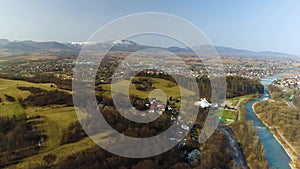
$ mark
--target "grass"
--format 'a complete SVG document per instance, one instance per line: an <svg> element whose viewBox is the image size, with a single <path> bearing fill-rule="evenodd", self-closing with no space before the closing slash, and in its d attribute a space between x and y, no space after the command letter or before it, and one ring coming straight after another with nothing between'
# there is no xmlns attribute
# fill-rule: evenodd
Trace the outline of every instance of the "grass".
<svg viewBox="0 0 300 169"><path fill-rule="evenodd" d="M47 165L45 161L43 159L45 155L51 154L56 156L56 159L53 164L58 164L63 161L70 156L91 148L93 148L97 146L92 140L92 139L88 137L74 143L65 144L48 151L42 152L38 154L25 159L20 163L15 166L10 167L13 168L21 168L19 169L26 168L30 168L30 166L32 166ZM111 145L112 141L110 137L106 137L111 133L109 131L93 136L93 137L97 138L101 138L101 141Z"/></svg>
<svg viewBox="0 0 300 169"><path fill-rule="evenodd" d="M232 107L233 106L237 106L238 102L242 99L252 98L256 95L254 94L250 94L252 95L247 95L231 98L226 100L229 102L231 102Z"/></svg>
<svg viewBox="0 0 300 169"><path fill-rule="evenodd" d="M18 117L24 114L24 109L22 108L18 102L13 102L15 103L4 103L0 104L0 117L8 117L10 118L14 116Z"/></svg>
<svg viewBox="0 0 300 169"><path fill-rule="evenodd" d="M49 138L42 143L43 149L43 151L48 151L59 146L60 146L60 142L64 131L68 128L71 123L78 121L77 118L74 108L75 107L48 106L44 108L36 107L26 109L26 113L28 117L32 117L38 115L42 116L42 118L31 120L38 123L36 127L41 131L41 134L45 135Z"/></svg>
<svg viewBox="0 0 300 169"><path fill-rule="evenodd" d="M53 90L53 88L50 88L50 84L46 83L41 84L26 82L24 81L14 80L0 79L0 97L3 101L0 105L0 116L11 117L14 115L17 116L24 114L24 112L23 108L19 105L18 101L14 102L8 102L6 99L5 94L14 97L17 101L19 97L20 98L24 99L30 95L30 92L26 91L22 91L17 88L19 86L36 87L41 88L45 90Z"/></svg>
<svg viewBox="0 0 300 169"><path fill-rule="evenodd" d="M10 117L15 116L25 115L28 117L33 117L38 115L42 117L29 120L26 122L33 122L35 127L42 135L46 135L46 140L40 145L42 145L41 149L38 154L27 158L23 160L21 164L17 165L17 169L18 168L30 168L31 164L36 164L45 163L42 158L46 155L51 154L57 156L57 161L64 159L70 155L84 150L96 145L90 140L92 139L86 138L78 142L64 145L61 146L60 144L64 131L68 128L70 124L75 122L84 117L84 113L79 113L78 119L75 110L76 109L80 110L78 108L55 105L43 107L27 107L25 110L21 107L17 99L20 98L24 99L30 95L30 92L26 91L22 91L17 88L19 86L33 87L37 87L46 90L55 90L47 83L40 84L38 83L32 83L23 81L13 80L0 79L0 96L3 101L0 105L0 116ZM9 95L15 98L17 100L14 102L8 102L5 97L5 94ZM12 166L10 167L15 168L16 166Z"/></svg>
<svg viewBox="0 0 300 169"><path fill-rule="evenodd" d="M224 110L222 116L222 117L230 119L236 119L237 115L237 111L235 110Z"/></svg>
<svg viewBox="0 0 300 169"><path fill-rule="evenodd" d="M151 78L155 89L159 89L162 91L164 95L163 96L161 92L158 92L158 90L152 90L156 92L148 91L144 91L138 90L135 88L135 84L131 83L130 82L129 80L125 80L119 81L113 84L107 84L101 85L104 90L105 90L104 95L110 98L115 95L119 93L123 94L128 95L132 94L144 99L150 97L154 98L154 97L159 99L162 100L168 100L171 96L174 98L181 98L181 93L185 96L187 96L187 98L181 99L183 105L188 100L190 96L194 95L194 92L182 87L183 88L180 88L174 83L170 81L162 79L156 78ZM180 107L180 103L176 103L176 107ZM166 99L161 99L162 95L163 97L165 95Z"/></svg>
<svg viewBox="0 0 300 169"><path fill-rule="evenodd" d="M236 110L222 109L218 109L216 113L218 117L221 117L229 119L236 119L237 115L238 112Z"/></svg>
<svg viewBox="0 0 300 169"><path fill-rule="evenodd" d="M50 151L44 152L38 154L25 159L20 163L15 166L11 166L10 168L16 168L20 169L27 168L31 168L31 166L34 166L47 165L45 161L43 160L44 156L49 155L47 154L52 154L56 156L56 159L54 163L52 164L57 164L65 159L69 156L80 152L85 150L96 146L94 142L88 137L77 142L63 145L55 148Z"/></svg>
<svg viewBox="0 0 300 169"><path fill-rule="evenodd" d="M111 97L111 95L116 95L114 94L120 93L127 94L127 93L136 95L141 98L146 98L150 96L151 91L142 91L138 90L135 88L135 84L129 82L131 81L127 80L123 80L112 84L106 84L102 85L102 87L105 91L106 90L105 94L107 97ZM174 99L174 97L180 97L180 92L184 93L187 95L193 95L194 93L188 89L182 88L181 87L182 91L180 91L179 87L174 83L170 81L162 79L156 78L151 78L153 82L154 86L155 89L159 89L163 91L167 98L169 98L171 95ZM111 94L111 89L115 89L114 90ZM128 87L129 85L129 89Z"/></svg>

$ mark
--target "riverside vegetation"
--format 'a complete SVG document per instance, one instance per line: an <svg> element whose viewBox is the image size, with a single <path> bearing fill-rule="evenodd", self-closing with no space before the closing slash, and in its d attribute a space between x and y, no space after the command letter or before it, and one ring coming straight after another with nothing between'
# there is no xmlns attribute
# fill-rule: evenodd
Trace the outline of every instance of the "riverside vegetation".
<svg viewBox="0 0 300 169"><path fill-rule="evenodd" d="M286 148L288 147L289 154L292 155L292 159L294 160L294 164L296 168L300 168L299 154L300 150L300 131L298 130L300 127L300 116L299 109L292 108L288 103L289 96L294 93L290 91L285 92L279 87L272 84L268 86L268 89L272 100L268 100L260 102L255 105L255 111L260 117L273 131L285 146Z"/></svg>
<svg viewBox="0 0 300 169"><path fill-rule="evenodd" d="M235 134L242 149L249 168L254 169L259 168L264 169L268 169L268 163L266 159L263 147L256 133L256 131L253 127L252 123L247 121L246 118L246 112L244 107L247 102L253 98L248 98L243 100L242 100L239 106L240 116L240 120L235 122L236 123L232 123L231 127ZM254 97L256 96L251 96Z"/></svg>

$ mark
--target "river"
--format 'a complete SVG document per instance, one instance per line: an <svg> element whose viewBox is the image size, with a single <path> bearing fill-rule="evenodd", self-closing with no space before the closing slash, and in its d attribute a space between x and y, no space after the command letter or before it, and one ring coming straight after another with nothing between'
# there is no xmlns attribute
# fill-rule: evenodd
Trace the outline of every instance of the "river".
<svg viewBox="0 0 300 169"><path fill-rule="evenodd" d="M261 142L262 142L265 152L266 158L271 169L290 169L289 163L291 160L290 158L283 148L275 138L271 132L261 121L256 115L252 109L252 105L255 103L263 100L270 97L268 91L265 86L264 90L264 94L259 98L250 100L250 101L246 103L245 107L246 113L247 111L246 118L248 121L252 121L255 128L257 128L257 132ZM261 83L264 85L270 84L273 80L273 79L281 76L283 75L279 75L267 78L261 80Z"/></svg>

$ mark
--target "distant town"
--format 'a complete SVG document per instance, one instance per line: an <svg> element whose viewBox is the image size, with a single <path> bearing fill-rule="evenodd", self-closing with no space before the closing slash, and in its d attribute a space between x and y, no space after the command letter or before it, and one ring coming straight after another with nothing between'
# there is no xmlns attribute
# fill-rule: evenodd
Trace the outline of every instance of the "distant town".
<svg viewBox="0 0 300 169"><path fill-rule="evenodd" d="M18 64L8 62L0 65L0 71L5 74L12 74L22 76L33 76L37 74L45 74L52 75L59 78L64 79L72 79L75 65L80 64L95 64L87 61L85 62L77 62L75 57L71 58L64 58L48 60L41 59L39 60L32 60L28 59ZM249 58L244 58L242 62L240 58L226 57L222 57L224 71L224 75L231 76L238 76L247 77L253 79L260 79L271 75L278 74L292 70L296 69L295 62L287 60L279 60L259 59L259 61ZM190 72L188 72L182 67L174 66L176 67L153 67L153 69L148 69L145 73L152 74L164 73L173 74L180 74L186 77L194 77L209 76L205 66L200 64L192 64ZM117 63L109 64L115 61L112 61L107 64L101 65L98 71L100 71L103 76L97 77L103 82L111 80L111 78L120 78L126 75L126 71L122 71L114 74L113 73ZM125 63L126 66L122 66L127 69L138 70L145 66L143 64L131 63ZM210 72L210 75L214 75L214 74ZM292 81L289 81L289 85ZM212 68L214 65L212 63Z"/></svg>

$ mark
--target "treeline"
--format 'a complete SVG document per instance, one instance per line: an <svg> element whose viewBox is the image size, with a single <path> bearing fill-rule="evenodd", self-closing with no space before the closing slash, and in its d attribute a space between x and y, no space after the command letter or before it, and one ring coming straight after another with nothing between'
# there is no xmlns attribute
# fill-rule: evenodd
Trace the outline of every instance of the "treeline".
<svg viewBox="0 0 300 169"><path fill-rule="evenodd" d="M256 113L260 115L261 117L269 126L278 127L286 139L291 143L300 143L300 130L299 132L300 124L300 113L292 108L288 107L287 103L281 102L283 103L271 103L267 101L263 101L255 105L255 109ZM300 144L296 144L295 146L300 146Z"/></svg>
<svg viewBox="0 0 300 169"><path fill-rule="evenodd" d="M300 114L298 110L291 107L286 104L286 102L290 94L282 92L282 90L278 87L274 85L269 85L268 88L270 94L275 101L276 102L269 102L265 101L258 103L255 107L255 109L256 113L260 114L263 119L268 125L273 126L277 126L289 142L293 144L296 143L295 147L296 146L300 146L300 131L298 130L300 127ZM280 101L281 99L281 102L277 102Z"/></svg>
<svg viewBox="0 0 300 169"><path fill-rule="evenodd" d="M263 93L263 85L261 85L259 81L243 77L237 76L227 76L226 79L227 86L227 90L226 97L230 98L250 94ZM39 75L32 77L17 76L8 74L0 74L0 78L3 78L15 80L22 80L35 83L54 83L57 87L61 89L72 90L72 80L68 79L69 80L64 80L57 78L52 75L45 74ZM198 86L200 92L202 96L208 98L211 96L211 91L210 80L207 76L203 76L196 79ZM150 74L146 73L146 71L142 71L136 76L141 77L150 77L159 78L171 81L177 84L173 77L164 73ZM140 84L136 83L137 88L140 90L150 90L152 82L146 80ZM183 87L189 88L191 86L189 78L178 76L178 80L182 83ZM96 79L96 86L103 83L100 79ZM219 84L222 85L224 84ZM223 87L225 86L220 86Z"/></svg>
<svg viewBox="0 0 300 169"><path fill-rule="evenodd" d="M287 92L282 92L282 89L272 84L270 85L268 85L267 88L270 94L270 97L272 97L272 99L277 100L283 100L283 99L287 101L289 96L291 96L289 95L293 93Z"/></svg>
<svg viewBox="0 0 300 169"><path fill-rule="evenodd" d="M226 97L229 98L250 94L263 93L264 88L262 84L259 81L252 79L244 77L236 76L226 76L226 83L227 87L226 92ZM210 98L211 96L211 89L210 78L206 77L207 76L203 76L201 77L196 79L201 97ZM138 74L137 73L137 77L150 77L159 78L171 81L177 84L175 80L172 76L165 74L166 73L149 74L145 71L143 71ZM178 76L177 79L183 86L184 87L188 89L193 85L189 84L192 82L191 81L188 77ZM223 84L223 82L220 78L220 83L216 84L215 88L223 88L225 84ZM218 78L216 78L215 82L218 82Z"/></svg>
<svg viewBox="0 0 300 169"><path fill-rule="evenodd" d="M18 162L19 159L25 158L31 156L39 152L38 142L40 139L41 135L36 131L32 130L32 126L25 121L28 120L24 117L18 117L14 116L10 118L6 117L0 117L0 169L8 164Z"/></svg>
<svg viewBox="0 0 300 169"><path fill-rule="evenodd" d="M231 124L231 127L234 132L242 150L243 150L243 153L248 165L251 169L258 169L256 168L263 169L268 169L268 163L266 159L263 147L261 142L260 141L256 131L253 127L252 123L246 121L246 117L245 104L248 100L243 100L245 101L242 101L239 108L240 112L240 120L235 122Z"/></svg>
<svg viewBox="0 0 300 169"><path fill-rule="evenodd" d="M5 74L0 74L0 78L15 80L21 80L34 83L54 83L58 88L68 90L72 90L72 80L68 79L63 79L65 80L55 77L54 75L44 74L39 74L32 77L23 76L19 75Z"/></svg>
<svg viewBox="0 0 300 169"><path fill-rule="evenodd" d="M152 79L150 78L135 78L131 81L134 85L135 83L135 87L137 90L146 91L152 90L154 89L152 85L153 85Z"/></svg>
<svg viewBox="0 0 300 169"><path fill-rule="evenodd" d="M19 101L22 107L25 108L28 106L45 106L57 104L60 105L74 106L73 105L72 95L62 91L57 90L53 90L49 91L38 88L32 87L23 87L22 86L18 87L19 90L28 91L32 92L30 93L32 94L25 99L19 99Z"/></svg>
<svg viewBox="0 0 300 169"><path fill-rule="evenodd" d="M28 91L33 94L36 94L44 92L46 90L40 89L42 88L33 87L19 86L17 88L22 91Z"/></svg>
<svg viewBox="0 0 300 169"><path fill-rule="evenodd" d="M72 143L76 142L87 136L85 132L82 128L80 123L77 120L77 122L70 124L68 128L63 132L63 136L62 137L60 145L61 143L61 145L65 144Z"/></svg>
<svg viewBox="0 0 300 169"><path fill-rule="evenodd" d="M44 159L47 163L47 165L39 166L32 166L32 168L40 168L38 169L46 168L61 169L66 168L87 169L115 169L113 168L126 169L130 168L134 169L193 169L211 168L220 169L228 169L232 168L233 164L232 158L230 152L228 149L228 143L222 133L216 132L205 144L202 149L199 157L200 159L200 164L195 164L189 163L186 159L181 157L176 147L162 154L153 157L140 159L136 158L128 158L115 155L108 152L104 150L97 146L72 155L64 158L59 164L53 164L56 158L55 154L49 154L44 157Z"/></svg>
<svg viewBox="0 0 300 169"><path fill-rule="evenodd" d="M245 95L259 93L263 93L264 88L262 84L259 81L251 79L238 76L228 76L226 77L227 89L227 98L230 98Z"/></svg>

